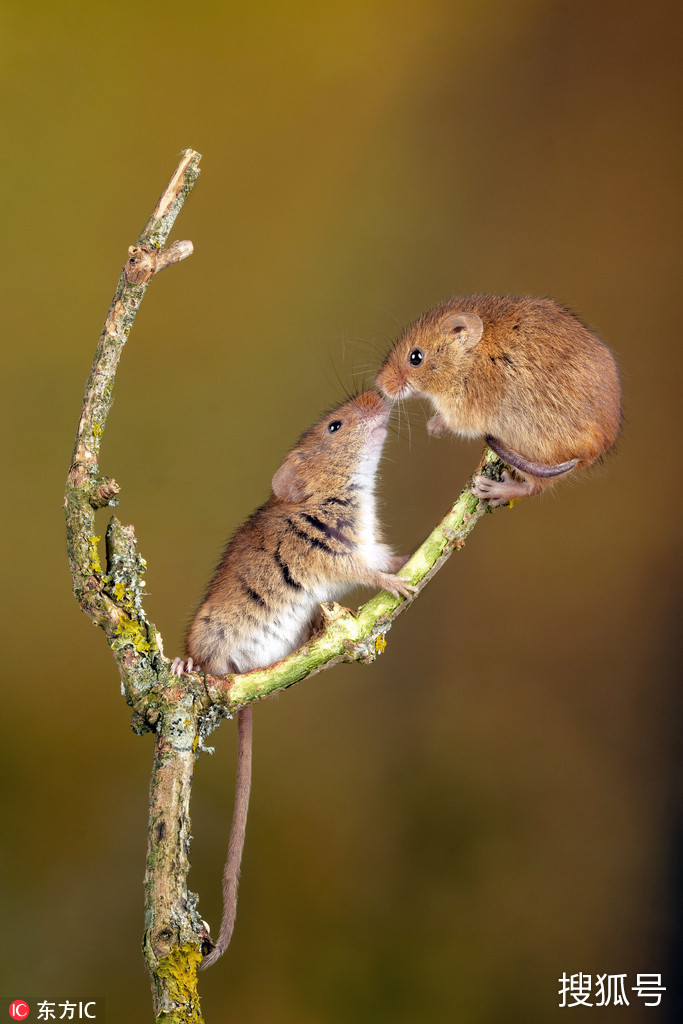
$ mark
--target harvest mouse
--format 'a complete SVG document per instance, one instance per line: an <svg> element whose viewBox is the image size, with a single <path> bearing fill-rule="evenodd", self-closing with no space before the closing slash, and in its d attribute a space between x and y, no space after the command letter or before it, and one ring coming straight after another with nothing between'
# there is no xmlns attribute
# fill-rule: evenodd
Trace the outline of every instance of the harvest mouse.
<svg viewBox="0 0 683 1024"><path fill-rule="evenodd" d="M292 652L312 635L320 603L340 597L359 583L409 598L415 589L396 573L408 558L394 555L381 540L375 507L376 473L386 435L390 405L378 392L368 391L351 398L303 434L272 479L273 495L233 534L186 636L187 668L198 666L212 674L242 673L271 664ZM250 788L251 706L239 711L238 774L233 822L223 881L223 914L218 941L201 966L214 964L228 946L235 922L238 882ZM174 672L186 670L185 663L176 658Z"/></svg>
<svg viewBox="0 0 683 1024"><path fill-rule="evenodd" d="M374 383L391 399L422 395L430 399L436 413L428 422L428 431L436 437L449 430L466 437L484 437L491 448L523 477L519 479L504 471L499 482L480 475L475 478L471 492L494 505L536 493L551 485L556 477L591 464L614 445L620 426L620 386L617 368L610 349L569 310L548 298L475 295L450 300L426 312L405 330L388 354Z"/></svg>

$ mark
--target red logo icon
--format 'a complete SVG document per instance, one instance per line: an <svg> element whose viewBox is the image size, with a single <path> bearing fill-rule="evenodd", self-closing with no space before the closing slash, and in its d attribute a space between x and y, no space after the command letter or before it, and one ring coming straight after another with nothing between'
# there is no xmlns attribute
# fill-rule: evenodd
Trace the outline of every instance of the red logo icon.
<svg viewBox="0 0 683 1024"><path fill-rule="evenodd" d="M30 1010L28 1004L23 1000L14 1000L9 1007L9 1014L12 1019L22 1021L28 1018Z"/></svg>

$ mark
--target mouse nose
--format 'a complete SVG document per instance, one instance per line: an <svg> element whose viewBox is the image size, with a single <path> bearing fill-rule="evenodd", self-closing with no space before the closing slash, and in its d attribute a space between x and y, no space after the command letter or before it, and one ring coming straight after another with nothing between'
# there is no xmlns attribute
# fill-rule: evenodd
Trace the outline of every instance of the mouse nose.
<svg viewBox="0 0 683 1024"><path fill-rule="evenodd" d="M385 419L389 413L389 405L385 397L376 390L371 390L357 395L357 403L365 415L370 415L381 420Z"/></svg>
<svg viewBox="0 0 683 1024"><path fill-rule="evenodd" d="M406 373L402 368L390 365L385 365L378 373L375 379L375 384L385 396L392 400L400 397L405 394L408 382Z"/></svg>

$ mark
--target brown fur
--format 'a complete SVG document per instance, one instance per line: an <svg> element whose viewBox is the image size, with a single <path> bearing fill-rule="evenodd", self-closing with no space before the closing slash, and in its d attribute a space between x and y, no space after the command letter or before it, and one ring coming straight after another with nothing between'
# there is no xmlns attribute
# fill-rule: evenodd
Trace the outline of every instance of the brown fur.
<svg viewBox="0 0 683 1024"><path fill-rule="evenodd" d="M467 437L488 436L517 457L515 467L549 468L542 476L521 469L527 480L507 478L509 497L531 494L551 485L555 476L586 467L612 447L620 429L620 383L612 351L571 312L551 299L484 295L475 295L450 300L424 314L407 328L391 350L376 377L376 385L391 398L422 395L432 400L436 413L428 426L435 435L447 429ZM482 486L497 504L506 488L492 489L482 482ZM424 354L422 365L412 366L409 354L419 348ZM569 469L557 468L571 462Z"/></svg>

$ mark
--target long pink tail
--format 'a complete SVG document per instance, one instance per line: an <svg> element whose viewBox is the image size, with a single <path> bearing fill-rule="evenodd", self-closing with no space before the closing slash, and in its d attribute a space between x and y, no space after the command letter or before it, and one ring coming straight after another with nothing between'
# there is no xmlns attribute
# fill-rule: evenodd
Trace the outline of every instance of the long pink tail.
<svg viewBox="0 0 683 1024"><path fill-rule="evenodd" d="M206 968L216 962L225 951L230 943L234 928L237 909L237 899L240 870L244 846L250 795L252 768L252 709L249 705L238 713L238 759L234 806L228 852L223 875L223 913L218 939L213 949L202 961L201 967Z"/></svg>

